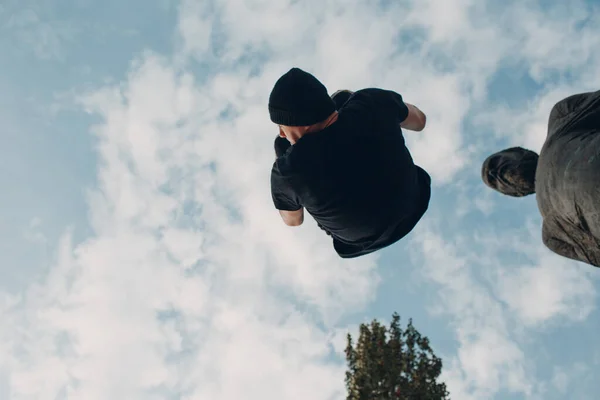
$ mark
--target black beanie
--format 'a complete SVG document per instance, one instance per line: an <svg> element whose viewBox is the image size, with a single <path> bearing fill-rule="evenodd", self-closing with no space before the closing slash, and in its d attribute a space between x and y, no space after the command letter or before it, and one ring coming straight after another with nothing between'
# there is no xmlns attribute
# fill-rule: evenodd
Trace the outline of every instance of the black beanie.
<svg viewBox="0 0 600 400"><path fill-rule="evenodd" d="M292 126L306 126L315 124L325 120L329 115L335 111L335 104L328 94L325 86L316 78L312 75L298 68L292 68L285 74L278 79L270 95L268 105L271 121L279 125Z"/></svg>

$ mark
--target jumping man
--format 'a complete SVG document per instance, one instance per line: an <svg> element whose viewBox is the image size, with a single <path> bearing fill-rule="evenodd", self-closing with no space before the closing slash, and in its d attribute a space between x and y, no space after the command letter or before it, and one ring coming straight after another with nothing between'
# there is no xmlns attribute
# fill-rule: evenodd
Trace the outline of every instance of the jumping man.
<svg viewBox="0 0 600 400"><path fill-rule="evenodd" d="M279 135L275 141L276 160L271 171L271 188L274 205L287 225L296 226L303 224L305 208L325 232L332 237L335 250L341 258L352 258L368 254L393 244L408 234L416 225L429 207L431 179L427 172L415 164L406 146L401 128L416 131L424 130L427 118L417 107L404 102L402 96L394 91L372 88L355 91L341 90L330 97L325 86L314 76L298 68L292 68L276 81L269 99L269 110L271 121L278 125Z"/></svg>

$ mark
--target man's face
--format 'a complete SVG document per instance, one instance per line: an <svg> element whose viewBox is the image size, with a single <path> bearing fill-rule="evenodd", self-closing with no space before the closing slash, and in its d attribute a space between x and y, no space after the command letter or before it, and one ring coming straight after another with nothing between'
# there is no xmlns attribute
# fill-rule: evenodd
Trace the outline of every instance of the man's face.
<svg viewBox="0 0 600 400"><path fill-rule="evenodd" d="M279 131L279 136L283 138L286 138L287 137L285 132L284 130L284 126L282 125L278 125Z"/></svg>
<svg viewBox="0 0 600 400"><path fill-rule="evenodd" d="M279 129L279 136L283 138L287 138L287 139L292 145L295 144L297 140L298 140L302 137L303 133L303 127L293 127L282 125L278 125Z"/></svg>

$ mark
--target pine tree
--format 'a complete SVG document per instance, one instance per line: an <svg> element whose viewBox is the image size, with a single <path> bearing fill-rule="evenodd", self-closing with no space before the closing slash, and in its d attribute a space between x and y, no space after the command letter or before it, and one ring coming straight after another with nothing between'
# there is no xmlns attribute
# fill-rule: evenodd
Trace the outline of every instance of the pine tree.
<svg viewBox="0 0 600 400"><path fill-rule="evenodd" d="M428 338L421 335L413 325L411 318L406 329L401 328L399 315L394 313L389 329L374 320L369 324L361 324L358 339L355 345L350 333L347 336L346 358L348 367L346 374L347 400L449 400L449 394L444 383L438 383L437 379L442 372L442 360L435 356L430 346Z"/></svg>

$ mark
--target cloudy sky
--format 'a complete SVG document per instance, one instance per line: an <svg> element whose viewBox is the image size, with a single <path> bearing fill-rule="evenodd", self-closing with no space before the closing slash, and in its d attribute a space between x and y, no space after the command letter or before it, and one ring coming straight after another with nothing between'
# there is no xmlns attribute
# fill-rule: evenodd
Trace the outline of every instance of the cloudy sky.
<svg viewBox="0 0 600 400"><path fill-rule="evenodd" d="M511 199L487 191L480 181L480 163L489 153L514 144L540 150L550 106L567 95L600 88L600 5L597 1L357 0L158 0L150 1L34 0L3 0L0 4L0 316L0 399L335 400L344 398L344 335L372 317L387 321L395 310L428 337L444 362L444 376L454 399L596 399L600 319L596 306L600 275L596 269L555 256L543 247L535 198ZM431 208L414 232L399 243L376 254L349 261L340 260L311 217L299 228L284 227L270 200L269 177L275 128L268 119L266 101L275 79L295 65L318 76L330 90L381 87L395 90L428 114L428 126L422 133L404 132L416 162L430 172L434 182Z"/></svg>

